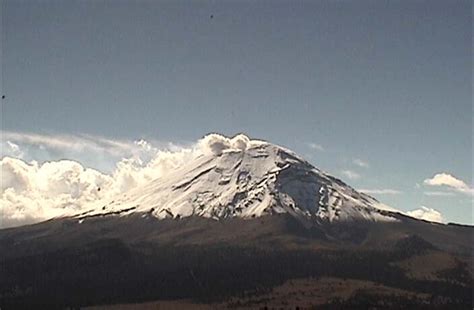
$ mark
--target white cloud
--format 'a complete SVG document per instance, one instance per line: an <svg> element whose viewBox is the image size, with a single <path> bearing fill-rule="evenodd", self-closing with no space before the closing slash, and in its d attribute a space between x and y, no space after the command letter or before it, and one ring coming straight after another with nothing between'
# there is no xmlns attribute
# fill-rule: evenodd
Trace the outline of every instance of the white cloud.
<svg viewBox="0 0 474 310"><path fill-rule="evenodd" d="M21 133L15 132L1 131L2 141L6 140L9 143L14 143L18 145L25 144L31 146L35 146L57 150L64 150L80 152L84 151L101 152L107 153L112 155L121 156L124 154L134 153L141 149L136 147L139 146L143 149L151 150L151 145L147 142L143 140L134 141L124 140L115 140L99 136L83 135L49 135L43 134ZM153 145L160 144L160 146L165 146L153 140Z"/></svg>
<svg viewBox="0 0 474 310"><path fill-rule="evenodd" d="M28 162L34 160L41 162L48 160L57 160L65 158L73 158L80 159L81 163L94 168L111 172L114 168L114 163L124 158L139 158L143 161L149 160L155 156L156 152L160 149L178 149L181 147L170 143L166 143L155 141L135 140L118 140L106 138L98 136L83 135L57 135L37 134L0 131L1 138L0 147L0 157L6 157L4 156L23 159Z"/></svg>
<svg viewBox="0 0 474 310"><path fill-rule="evenodd" d="M401 191L393 189L359 189L358 191L368 194L373 194L390 195L397 195L402 193Z"/></svg>
<svg viewBox="0 0 474 310"><path fill-rule="evenodd" d="M9 155L18 158L23 158L24 156L24 152L21 150L20 149L19 145L16 144L8 140L7 140L5 145L3 148L3 142L2 145L2 152L4 152Z"/></svg>
<svg viewBox="0 0 474 310"><path fill-rule="evenodd" d="M360 159L356 159L358 158L354 159L353 158L353 163L358 166L360 167L367 168L369 167L369 163Z"/></svg>
<svg viewBox="0 0 474 310"><path fill-rule="evenodd" d="M159 150L145 140L141 140L131 145L118 147L124 149L134 147L142 151L131 150L128 154L132 156L118 160L112 172L104 173L97 170L85 167L76 161L66 160L49 161L42 163L4 156L0 162L1 181L0 218L0 227L7 227L33 223L53 217L76 214L85 211L90 203L102 199L110 199L137 186L147 183L151 180L166 176L168 172L172 171L196 157L210 152L218 154L227 149L246 149L254 143L262 143L254 140L250 141L245 135L238 135L233 138L227 138L214 133L203 138L193 145L188 147L175 147L171 150ZM69 147L70 143L53 136L49 142ZM94 142L85 146L90 149L88 145L96 145ZM111 147L117 145L112 142Z"/></svg>
<svg viewBox="0 0 474 310"><path fill-rule="evenodd" d="M434 209L425 207L426 206L421 206L421 208L419 209L414 210L406 212L406 214L410 216L415 218L433 222L443 223L444 221L442 214L438 211Z"/></svg>
<svg viewBox="0 0 474 310"><path fill-rule="evenodd" d="M455 194L451 192L433 191L427 191L423 193L423 194L427 196L434 196L443 197L454 196Z"/></svg>
<svg viewBox="0 0 474 310"><path fill-rule="evenodd" d="M325 151L325 149L322 145L315 143L309 142L311 143L307 143L307 145L310 149L318 151Z"/></svg>
<svg viewBox="0 0 474 310"><path fill-rule="evenodd" d="M98 191L99 187L108 188L113 182L111 176L105 175L94 169L86 168L74 161L66 160L45 163L40 165L36 162L27 163L22 160L9 157L3 157L0 163L1 177L1 212L2 216L0 227L6 227L30 223L80 210L84 204L99 198L107 192Z"/></svg>
<svg viewBox="0 0 474 310"><path fill-rule="evenodd" d="M197 145L199 149L205 152L211 152L215 154L219 154L223 151L227 149L235 149L244 150L257 140L250 140L246 135L242 134L237 135L232 138L225 137L219 134L209 134L199 141L198 141Z"/></svg>
<svg viewBox="0 0 474 310"><path fill-rule="evenodd" d="M443 186L449 189L462 193L470 195L474 195L474 189L470 187L463 181L447 173L438 173L431 178L424 180L424 185L435 186Z"/></svg>
<svg viewBox="0 0 474 310"><path fill-rule="evenodd" d="M360 175L357 173L353 171L349 170L343 170L342 169L341 174L351 180L355 180L360 178Z"/></svg>
<svg viewBox="0 0 474 310"><path fill-rule="evenodd" d="M24 143L30 145L42 146L47 148L80 151L86 150L93 151L105 151L112 154L120 154L128 150L133 146L129 143L124 141L119 141L96 136L82 135L46 135L27 133L22 133L3 131L2 134L4 140L11 141L18 143Z"/></svg>

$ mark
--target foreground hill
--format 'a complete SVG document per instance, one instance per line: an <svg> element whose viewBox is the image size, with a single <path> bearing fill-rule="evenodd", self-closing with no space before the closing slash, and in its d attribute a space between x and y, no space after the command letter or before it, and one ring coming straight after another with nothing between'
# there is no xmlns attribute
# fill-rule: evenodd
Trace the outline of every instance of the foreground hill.
<svg viewBox="0 0 474 310"><path fill-rule="evenodd" d="M328 227L320 226L306 227L288 214L269 216L248 220L234 218L218 221L197 217L161 220L135 214L127 216L109 216L93 218L78 225L76 219L58 219L34 225L0 231L1 268L0 273L0 306L4 309L30 308L39 305L51 308L137 302L156 300L192 300L209 305L245 305L257 308L283 300L280 291L289 289L290 283L298 283L303 299L292 299L295 306L322 304L361 305L390 301L395 305L426 305L444 307L469 308L472 303L472 267L470 263L472 227L404 222L381 223L373 222L356 223L352 226L333 224ZM323 298L325 281L334 281L344 288L340 294L331 294ZM311 293L319 296L310 299ZM378 287L373 290L360 288Z"/></svg>

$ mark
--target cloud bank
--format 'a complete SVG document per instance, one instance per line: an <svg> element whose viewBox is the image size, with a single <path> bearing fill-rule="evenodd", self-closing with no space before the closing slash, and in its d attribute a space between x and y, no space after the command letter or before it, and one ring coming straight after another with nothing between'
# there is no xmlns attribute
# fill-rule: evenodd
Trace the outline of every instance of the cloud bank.
<svg viewBox="0 0 474 310"><path fill-rule="evenodd" d="M1 226L6 227L31 223L40 220L80 211L83 204L101 198L106 192L100 192L99 188L110 188L113 182L112 177L90 168L85 168L76 161L64 160L53 162L47 162L41 165L36 162L27 163L20 159L4 157L0 163L2 181L1 186L1 209L2 221Z"/></svg>
<svg viewBox="0 0 474 310"><path fill-rule="evenodd" d="M421 208L419 209L414 210L406 212L406 214L412 217L432 222L443 223L444 221L442 214L438 211L434 209L425 207L426 206L421 206Z"/></svg>

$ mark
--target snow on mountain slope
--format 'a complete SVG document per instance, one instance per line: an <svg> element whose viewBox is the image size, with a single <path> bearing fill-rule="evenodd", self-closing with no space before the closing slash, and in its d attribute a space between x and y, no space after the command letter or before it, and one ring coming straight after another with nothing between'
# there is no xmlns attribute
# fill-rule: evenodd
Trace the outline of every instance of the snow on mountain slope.
<svg viewBox="0 0 474 310"><path fill-rule="evenodd" d="M148 184L132 190L110 201L101 201L91 206L90 211L80 214L80 218L103 214L127 214L135 212L144 212L159 218L177 218L191 216L200 216L216 219L230 217L252 218L275 213L288 213L299 218L313 219L320 222L342 221L360 219L375 221L395 221L396 219L383 210L384 206L372 197L356 191L341 181L322 172L288 149L264 141L250 140L246 135L239 135L225 140L215 139L217 135L208 135L200 141L207 147L192 160L178 169L152 181Z"/></svg>
<svg viewBox="0 0 474 310"><path fill-rule="evenodd" d="M358 192L341 181L319 170L291 151L264 141L250 140L246 135L238 135L232 138L226 138L226 143L221 139L215 139L217 135L208 135L200 141L206 145L205 151L197 154L195 158L176 170L122 195L111 201L102 201L91 206L90 211L80 214L79 218L103 214L119 214L123 215L135 212L142 212L160 218L176 218L192 216L201 216L215 219L231 217L253 218L276 213L288 213L299 218L313 219L318 222L326 222L356 220L385 221L396 221L378 201L368 195Z"/></svg>

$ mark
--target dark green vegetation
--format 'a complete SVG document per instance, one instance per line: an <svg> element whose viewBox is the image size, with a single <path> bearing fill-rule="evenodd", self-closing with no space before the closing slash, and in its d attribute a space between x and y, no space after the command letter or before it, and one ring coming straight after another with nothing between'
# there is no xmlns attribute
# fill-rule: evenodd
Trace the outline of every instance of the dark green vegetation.
<svg viewBox="0 0 474 310"><path fill-rule="evenodd" d="M336 308L378 306L398 308L413 307L471 309L473 283L470 264L472 227L433 224L401 217L399 223L361 223L321 225L306 227L290 216L277 215L248 220L237 219L216 221L199 218L160 221L142 214L127 216L110 216L90 218L79 224L77 219L59 219L34 225L0 231L0 305L2 309L75 307L91 305L140 302L144 301L190 299L202 303L222 302L232 297L271 294L273 288L291 279L313 278L315 282L322 277L363 280L429 297L378 296L375 292L362 291L347 298L333 298L322 305L330 309ZM410 274L410 268L416 270L419 258L425 258L429 261L440 257L451 263L440 262L438 267L424 272L430 276Z"/></svg>

